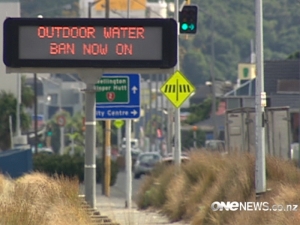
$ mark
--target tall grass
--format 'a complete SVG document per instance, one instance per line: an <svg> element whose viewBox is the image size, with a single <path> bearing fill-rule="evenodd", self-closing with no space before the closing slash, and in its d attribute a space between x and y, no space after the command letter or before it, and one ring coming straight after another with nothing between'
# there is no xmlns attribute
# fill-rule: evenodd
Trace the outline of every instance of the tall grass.
<svg viewBox="0 0 300 225"><path fill-rule="evenodd" d="M166 167L158 167L151 176L147 178L140 191L137 203L140 208L153 207L159 209L173 221L182 220L188 221L192 224L197 225L228 224L232 225L244 224L248 225L259 224L282 224L293 225L300 224L300 209L296 212L276 212L254 211L250 212L242 211L219 211L215 212L211 210L211 204L215 201L232 201L245 202L266 201L271 205L275 204L286 205L291 204L300 205L300 171L290 162L284 161L280 159L268 157L266 162L267 172L267 186L272 190L256 200L255 189L255 156L248 154L243 154L235 153L224 156L203 151L203 152L192 153L190 162L182 165L180 171L176 170L173 165Z"/></svg>
<svg viewBox="0 0 300 225"><path fill-rule="evenodd" d="M80 200L78 197L79 189L78 180L59 176L51 178L41 173L32 173L15 180L10 179L0 174L0 224L11 225L21 224L24 225L61 225L70 224L74 225L78 224L82 225L91 224L89 216L80 206Z"/></svg>

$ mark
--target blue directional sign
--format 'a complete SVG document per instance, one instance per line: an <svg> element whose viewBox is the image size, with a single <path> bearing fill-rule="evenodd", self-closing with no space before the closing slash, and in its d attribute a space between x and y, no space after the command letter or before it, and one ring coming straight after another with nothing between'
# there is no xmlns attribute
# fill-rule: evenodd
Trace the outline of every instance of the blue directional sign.
<svg viewBox="0 0 300 225"><path fill-rule="evenodd" d="M136 119L140 117L140 74L104 74L95 86L96 92L96 120L121 119Z"/></svg>

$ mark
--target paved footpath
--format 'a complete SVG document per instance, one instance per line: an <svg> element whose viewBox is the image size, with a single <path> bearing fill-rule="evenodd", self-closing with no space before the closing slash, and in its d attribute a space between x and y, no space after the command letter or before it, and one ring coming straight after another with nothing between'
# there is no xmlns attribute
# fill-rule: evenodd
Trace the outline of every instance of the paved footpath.
<svg viewBox="0 0 300 225"><path fill-rule="evenodd" d="M102 196L101 185L97 184L97 193L96 206L101 215L104 215L117 222L121 225L158 225L162 224L167 225L186 225L190 223L179 222L175 223L170 223L166 217L161 215L157 212L152 211L148 210L138 210L136 204L132 200L132 209L125 208L125 203L126 195L125 188L126 176L124 171L120 171L118 175L117 181L115 185L111 187L110 192L110 197ZM133 179L132 187L133 199L135 199L135 193L138 193L139 188L144 178L137 180Z"/></svg>
<svg viewBox="0 0 300 225"><path fill-rule="evenodd" d="M163 216L156 212L152 212L148 210L138 210L134 203L131 210L125 208L124 199L113 197L109 197L102 196L97 198L97 209L100 211L101 215L105 215L117 222L121 225L158 225L162 224L166 225L169 224L178 225L182 225L187 224L182 222L174 223L170 223L167 218Z"/></svg>

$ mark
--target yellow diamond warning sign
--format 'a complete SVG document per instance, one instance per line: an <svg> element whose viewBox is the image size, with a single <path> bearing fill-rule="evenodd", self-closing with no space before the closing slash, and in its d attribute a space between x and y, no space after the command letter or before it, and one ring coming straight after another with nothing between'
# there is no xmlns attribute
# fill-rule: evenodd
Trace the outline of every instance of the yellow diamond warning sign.
<svg viewBox="0 0 300 225"><path fill-rule="evenodd" d="M160 89L163 94L169 99L176 108L179 108L185 101L195 90L195 88L190 82L180 71L176 71L166 82Z"/></svg>

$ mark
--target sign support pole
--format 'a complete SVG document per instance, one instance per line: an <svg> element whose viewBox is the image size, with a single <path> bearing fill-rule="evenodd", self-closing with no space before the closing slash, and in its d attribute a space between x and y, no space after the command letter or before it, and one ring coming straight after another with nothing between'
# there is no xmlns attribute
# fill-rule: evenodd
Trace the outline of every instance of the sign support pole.
<svg viewBox="0 0 300 225"><path fill-rule="evenodd" d="M122 128L120 127L121 128L117 128L117 137L118 149L120 153L122 141Z"/></svg>
<svg viewBox="0 0 300 225"><path fill-rule="evenodd" d="M132 162L130 141L131 137L131 120L127 119L129 120L126 120L126 160L126 202L125 204L126 208L131 209L132 201L131 202L132 192Z"/></svg>
<svg viewBox="0 0 300 225"><path fill-rule="evenodd" d="M111 167L111 120L106 120L105 123L105 134L106 132L105 139L105 194L108 198L110 195L110 185Z"/></svg>
<svg viewBox="0 0 300 225"><path fill-rule="evenodd" d="M65 142L64 137L64 126L60 126L60 155L63 155L65 146L64 145Z"/></svg>
<svg viewBox="0 0 300 225"><path fill-rule="evenodd" d="M175 109L175 142L174 161L176 166L180 166L181 162L181 133L180 114L180 107L176 108ZM178 0L174 0L175 7L174 16L175 21L176 19L178 31L177 40L177 63L175 66L175 71L178 70L180 70L179 45L179 33L180 35L179 28L179 2Z"/></svg>
<svg viewBox="0 0 300 225"><path fill-rule="evenodd" d="M95 111L96 113L95 104L95 91L94 86L96 82L100 79L102 73L99 70L98 73L87 72L83 70L82 72L80 69L79 74L81 78L86 84L86 88L85 93L86 91L85 115L86 120L85 123L86 128L85 143L85 166L84 175L85 195L85 199L92 208L96 208L96 156L95 152L96 146L96 130Z"/></svg>

